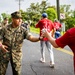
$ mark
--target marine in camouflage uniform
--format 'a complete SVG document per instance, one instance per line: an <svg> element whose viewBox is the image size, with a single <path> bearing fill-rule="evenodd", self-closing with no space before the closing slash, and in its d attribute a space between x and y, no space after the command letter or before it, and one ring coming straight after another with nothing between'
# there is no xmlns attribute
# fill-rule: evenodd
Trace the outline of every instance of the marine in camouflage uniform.
<svg viewBox="0 0 75 75"><path fill-rule="evenodd" d="M20 26L16 28L12 28L11 24L10 26L9 24L7 27L2 29L2 31L0 39L3 38L3 45L4 43L7 47L8 46L9 53L7 54L8 58L7 56L8 59L6 60L2 59L0 62L0 66L1 68L0 73L1 71L0 75L5 75L4 71L5 73L6 71L4 70L6 70L9 60L8 60L10 57L10 61L12 65L13 70L16 70L14 71L13 72L17 71L15 72L19 72L15 75L19 75L20 73L21 60L22 56L22 48L21 50L22 46L23 40L24 39L26 38L27 40L30 35L27 31L28 30L26 30L21 26ZM0 54L3 54L1 52L0 50ZM4 57L4 56L3 55L3 57Z"/></svg>
<svg viewBox="0 0 75 75"><path fill-rule="evenodd" d="M4 54L1 49L0 52L0 75L5 75L6 71L9 61L10 61L12 67L13 75L21 75L21 66L22 52L22 48L23 40L26 39L27 39L33 42L39 41L39 38L34 38L30 40L31 35L32 36L25 28L20 25L14 28L13 29L12 24L8 25L6 27L2 28L0 35L0 40L4 41L3 42L2 44L6 45L8 48L6 49L10 52ZM13 17L17 16L15 15L20 16L16 14L18 13L13 13Z"/></svg>

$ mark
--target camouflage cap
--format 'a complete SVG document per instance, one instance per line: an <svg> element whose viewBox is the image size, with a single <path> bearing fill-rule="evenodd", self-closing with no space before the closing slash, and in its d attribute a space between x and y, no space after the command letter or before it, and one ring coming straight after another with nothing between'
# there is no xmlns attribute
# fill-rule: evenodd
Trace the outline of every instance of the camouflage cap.
<svg viewBox="0 0 75 75"><path fill-rule="evenodd" d="M22 18L21 13L18 11L14 12L11 14L11 17L16 19L21 18Z"/></svg>

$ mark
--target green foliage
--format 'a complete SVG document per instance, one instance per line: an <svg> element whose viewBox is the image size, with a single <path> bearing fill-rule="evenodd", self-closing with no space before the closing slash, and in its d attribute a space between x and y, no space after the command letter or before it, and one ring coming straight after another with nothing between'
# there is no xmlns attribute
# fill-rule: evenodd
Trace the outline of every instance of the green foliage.
<svg viewBox="0 0 75 75"><path fill-rule="evenodd" d="M70 10L71 5L60 5L60 13L64 13L66 18L67 18L71 15L72 11L73 10Z"/></svg>
<svg viewBox="0 0 75 75"><path fill-rule="evenodd" d="M34 4L36 3L31 3L30 8L27 9L27 13L29 18L32 22L31 26L32 25L35 26L35 25L41 18L42 13L47 12L48 16L48 18L52 20L52 21L57 17L56 14L55 8L51 6L50 8L50 4L45 1L42 1L39 5L39 3Z"/></svg>
<svg viewBox="0 0 75 75"><path fill-rule="evenodd" d="M75 19L75 9L73 12L73 16Z"/></svg>
<svg viewBox="0 0 75 75"><path fill-rule="evenodd" d="M61 5L60 8L60 13L64 13L65 15L65 19L62 19L59 21L64 22L65 22L65 28L66 30L71 28L74 27L75 27L75 12L74 11L70 9L71 5Z"/></svg>
<svg viewBox="0 0 75 75"><path fill-rule="evenodd" d="M48 19L52 20L53 22L56 17L57 19L57 15L56 12L54 8L47 8L46 13L47 11L48 17Z"/></svg>
<svg viewBox="0 0 75 75"><path fill-rule="evenodd" d="M28 18L27 12L26 12L22 10L20 10L22 17L23 22L24 22L29 19Z"/></svg>
<svg viewBox="0 0 75 75"><path fill-rule="evenodd" d="M40 29L38 28L36 28L32 26L30 28L30 32L36 33L39 34L40 33Z"/></svg>
<svg viewBox="0 0 75 75"><path fill-rule="evenodd" d="M23 21L31 21L31 26L35 26L37 22L41 19L41 15L44 11L45 12L48 14L48 19L52 20L53 22L56 17L57 19L57 14L56 9L58 9L54 6L50 6L50 3L47 2L47 0L42 0L40 4L38 1L35 5L35 3L31 3L29 9L28 7L26 11L20 10L20 11L22 15ZM70 6L72 5L60 5L60 13L64 13L65 15L65 19L62 19L59 21L64 22L65 22L66 28L66 30L72 27L75 27L75 10L73 11L74 10L70 10ZM1 22L3 18L4 19L6 17L8 17L9 21L10 24L11 20L11 15L10 15L6 13L2 13L0 19ZM37 29L36 32L38 32ZM32 29L34 30L33 27Z"/></svg>
<svg viewBox="0 0 75 75"><path fill-rule="evenodd" d="M67 18L66 21L66 30L71 28L74 27L75 27L75 18L71 17L69 18Z"/></svg>
<svg viewBox="0 0 75 75"><path fill-rule="evenodd" d="M0 23L1 21L1 16L0 18Z"/></svg>
<svg viewBox="0 0 75 75"><path fill-rule="evenodd" d="M8 16L7 15L6 13L2 13L1 15L3 19Z"/></svg>
<svg viewBox="0 0 75 75"><path fill-rule="evenodd" d="M2 13L1 15L2 17L2 21L6 16L8 19L10 24L11 20L10 15L6 13Z"/></svg>

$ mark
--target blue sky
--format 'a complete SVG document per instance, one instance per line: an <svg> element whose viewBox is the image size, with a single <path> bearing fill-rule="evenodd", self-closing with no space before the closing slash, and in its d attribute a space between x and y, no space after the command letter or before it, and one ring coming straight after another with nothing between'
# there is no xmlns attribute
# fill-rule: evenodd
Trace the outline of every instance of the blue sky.
<svg viewBox="0 0 75 75"><path fill-rule="evenodd" d="M19 5L18 0L0 0L0 14L5 12L6 13L10 14L11 13L19 9ZM43 0L21 0L21 9L25 10L27 10L25 9L29 7L31 3L35 3L39 2L39 3ZM60 1L60 5L67 4L67 5L70 4L71 5L71 9L75 9L75 0L58 0ZM55 5L56 7L56 0L45 0L49 3L51 4L49 5Z"/></svg>

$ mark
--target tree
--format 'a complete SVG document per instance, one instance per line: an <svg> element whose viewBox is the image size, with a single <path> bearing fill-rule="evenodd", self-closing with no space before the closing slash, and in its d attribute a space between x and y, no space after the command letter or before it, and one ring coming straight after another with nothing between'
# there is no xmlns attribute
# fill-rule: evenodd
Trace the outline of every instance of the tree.
<svg viewBox="0 0 75 75"><path fill-rule="evenodd" d="M66 18L67 18L71 15L72 11L73 10L70 10L71 5L60 5L60 13L64 13Z"/></svg>
<svg viewBox="0 0 75 75"><path fill-rule="evenodd" d="M46 13L47 11L48 17L48 19L52 20L53 22L56 17L57 19L57 15L55 10L52 6L52 8L47 8Z"/></svg>
<svg viewBox="0 0 75 75"><path fill-rule="evenodd" d="M1 16L0 18L0 23L1 21Z"/></svg>
<svg viewBox="0 0 75 75"><path fill-rule="evenodd" d="M2 18L3 19L8 16L7 15L6 13L3 13L1 14Z"/></svg>
<svg viewBox="0 0 75 75"><path fill-rule="evenodd" d="M66 25L65 23L66 27L66 30L71 28L74 27L75 27L75 18L71 17L66 19Z"/></svg>
<svg viewBox="0 0 75 75"><path fill-rule="evenodd" d="M73 12L73 16L75 19L75 9Z"/></svg>
<svg viewBox="0 0 75 75"><path fill-rule="evenodd" d="M2 21L6 16L8 19L10 24L11 20L10 15L6 13L2 13L1 15L2 17Z"/></svg>
<svg viewBox="0 0 75 75"><path fill-rule="evenodd" d="M61 19L61 22L65 22L65 28L66 30L71 28L75 26L75 12L74 11L70 9L71 5L61 5L60 8L60 13L64 13L65 15L65 19Z"/></svg>
<svg viewBox="0 0 75 75"><path fill-rule="evenodd" d="M50 6L50 4L45 1L42 1L39 5L39 3L34 4L36 3L31 3L30 7L27 9L27 13L29 18L33 23L34 26L36 22L39 21L40 17L41 19L41 14L45 12L47 12L49 17L48 18L52 20L54 20L56 17L56 13L54 8ZM50 8L50 7L52 8L47 10L47 8ZM50 10L50 11L49 12L49 10Z"/></svg>

